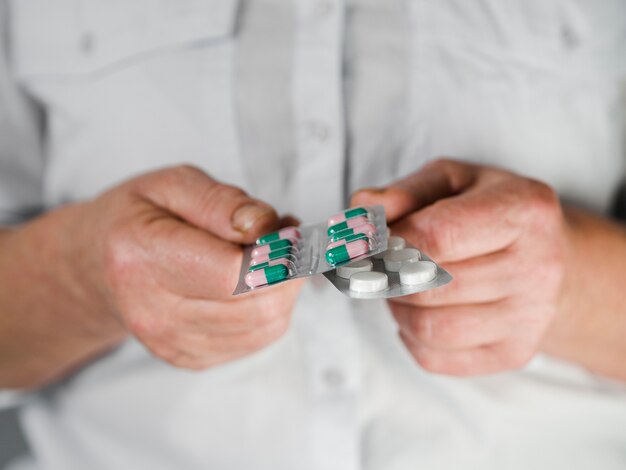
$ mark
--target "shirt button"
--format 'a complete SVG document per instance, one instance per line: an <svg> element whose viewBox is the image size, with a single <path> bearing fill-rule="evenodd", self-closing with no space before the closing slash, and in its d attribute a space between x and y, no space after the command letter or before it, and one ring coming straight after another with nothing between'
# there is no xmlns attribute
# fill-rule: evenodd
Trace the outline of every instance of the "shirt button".
<svg viewBox="0 0 626 470"><path fill-rule="evenodd" d="M91 33L87 32L82 35L80 39L80 43L79 46L81 51L83 55L88 55L92 53L94 49L95 45L95 36Z"/></svg>
<svg viewBox="0 0 626 470"><path fill-rule="evenodd" d="M320 142L325 142L329 140L330 136L330 128L322 122L312 121L305 125L306 132L310 139Z"/></svg>
<svg viewBox="0 0 626 470"><path fill-rule="evenodd" d="M561 38L564 45L566 49L573 50L577 49L580 45L580 39L576 32L572 28L565 24L561 29Z"/></svg>
<svg viewBox="0 0 626 470"><path fill-rule="evenodd" d="M323 380L327 387L331 389L336 390L340 389L344 385L346 380L345 375L342 371L336 368L331 367L323 371L322 376Z"/></svg>

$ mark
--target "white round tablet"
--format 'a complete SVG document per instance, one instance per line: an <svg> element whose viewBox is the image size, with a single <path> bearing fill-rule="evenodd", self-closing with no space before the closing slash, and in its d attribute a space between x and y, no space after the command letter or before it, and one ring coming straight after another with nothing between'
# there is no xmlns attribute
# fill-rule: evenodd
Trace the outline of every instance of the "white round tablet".
<svg viewBox="0 0 626 470"><path fill-rule="evenodd" d="M366 272L360 272L353 274L350 278L350 290L360 293L369 293L378 292L387 289L388 285L388 276L384 273L373 271L368 271Z"/></svg>
<svg viewBox="0 0 626 470"><path fill-rule="evenodd" d="M437 274L437 267L435 263L428 261L416 261L418 262L407 263L400 269L399 274L401 284L406 285L415 285L428 282L434 279Z"/></svg>
<svg viewBox="0 0 626 470"><path fill-rule="evenodd" d="M421 257L419 250L412 248L406 248L393 251L389 251L385 254L384 258L385 270L398 273L404 264L419 261Z"/></svg>
<svg viewBox="0 0 626 470"><path fill-rule="evenodd" d="M348 279L354 274L360 272L372 271L373 267L373 262L369 259L363 259L352 262L348 264L337 267L336 272L336 276L343 278Z"/></svg>
<svg viewBox="0 0 626 470"><path fill-rule="evenodd" d="M390 251L394 251L399 250L405 248L406 244L405 240L401 237L397 236L389 236L387 243L387 250L380 253L374 256L374 258L379 259L383 259L385 254Z"/></svg>

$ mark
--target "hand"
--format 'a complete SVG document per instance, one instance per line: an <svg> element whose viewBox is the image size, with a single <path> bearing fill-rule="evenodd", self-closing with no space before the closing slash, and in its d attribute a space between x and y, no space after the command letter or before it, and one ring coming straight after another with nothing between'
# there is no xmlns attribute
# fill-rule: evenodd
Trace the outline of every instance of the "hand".
<svg viewBox="0 0 626 470"><path fill-rule="evenodd" d="M231 295L237 282L242 256L241 244L252 242L261 234L278 228L279 218L271 207L248 196L240 189L219 183L194 167L182 166L159 171L136 178L109 191L83 207L79 227L74 229L74 239L85 243L71 249L75 252L73 268L75 280L84 287L90 308L100 310L102 315L113 315L156 356L178 367L201 369L246 355L265 346L280 337L288 327L292 308L302 283L295 281L237 297Z"/></svg>
<svg viewBox="0 0 626 470"><path fill-rule="evenodd" d="M390 300L390 308L399 325L401 338L420 365L429 371L455 375L487 374L523 366L536 352L557 310L569 239L558 198L547 185L499 169L446 160L438 160L427 165L421 170L383 189L367 189L357 192L352 199L352 205L384 204L393 234L402 236L442 265L454 278L450 284L430 291Z"/></svg>

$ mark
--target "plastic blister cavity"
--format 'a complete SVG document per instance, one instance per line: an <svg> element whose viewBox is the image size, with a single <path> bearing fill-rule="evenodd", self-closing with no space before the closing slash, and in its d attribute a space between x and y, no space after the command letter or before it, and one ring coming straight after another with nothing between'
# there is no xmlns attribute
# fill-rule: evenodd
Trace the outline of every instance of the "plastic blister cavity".
<svg viewBox="0 0 626 470"><path fill-rule="evenodd" d="M324 273L325 277L340 291L349 297L357 299L374 299L400 297L421 292L445 285L452 280L452 276L423 253L408 244L399 237L388 237L394 241L389 243L389 249L369 259L372 265L366 269L358 263L344 265L342 271L338 269Z"/></svg>
<svg viewBox="0 0 626 470"><path fill-rule="evenodd" d="M351 208L322 222L296 227L289 227L264 235L258 239L256 244L244 247L242 266L238 282L233 295L255 290L293 279L302 278L331 271L350 262L367 258L383 252L387 249L388 232L384 208L380 206Z"/></svg>

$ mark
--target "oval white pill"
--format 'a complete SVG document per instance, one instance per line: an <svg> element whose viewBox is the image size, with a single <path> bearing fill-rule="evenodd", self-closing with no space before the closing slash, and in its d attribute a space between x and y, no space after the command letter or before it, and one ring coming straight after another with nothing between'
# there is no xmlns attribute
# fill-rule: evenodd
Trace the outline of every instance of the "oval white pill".
<svg viewBox="0 0 626 470"><path fill-rule="evenodd" d="M411 248L398 249L400 250L386 252L384 258L385 270L398 273L404 264L419 261L421 257L419 250Z"/></svg>
<svg viewBox="0 0 626 470"><path fill-rule="evenodd" d="M369 259L361 259L363 260L358 260L345 265L339 266L336 271L336 275L342 278L348 279L354 274L360 272L372 271L373 267L373 262Z"/></svg>
<svg viewBox="0 0 626 470"><path fill-rule="evenodd" d="M399 250L405 248L406 244L405 240L401 237L397 236L389 236L387 243L387 250L376 255L374 255L374 258L379 259L383 259L385 254L390 251L394 251Z"/></svg>
<svg viewBox="0 0 626 470"><path fill-rule="evenodd" d="M437 274L437 267L435 263L428 261L418 261L405 264L399 271L400 282L404 285L415 285L428 282L434 279Z"/></svg>
<svg viewBox="0 0 626 470"><path fill-rule="evenodd" d="M360 293L369 293L378 292L387 289L388 285L388 276L384 273L372 271L368 271L366 272L360 272L353 274L350 278L350 290Z"/></svg>

